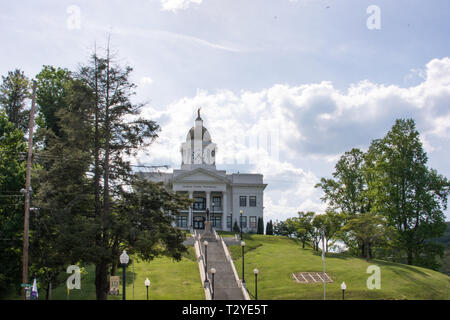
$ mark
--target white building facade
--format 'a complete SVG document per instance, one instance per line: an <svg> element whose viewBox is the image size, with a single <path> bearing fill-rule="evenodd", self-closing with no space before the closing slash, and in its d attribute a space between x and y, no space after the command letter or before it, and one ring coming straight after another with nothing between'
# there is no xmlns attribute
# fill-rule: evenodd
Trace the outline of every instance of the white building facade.
<svg viewBox="0 0 450 320"><path fill-rule="evenodd" d="M196 202L188 210L182 211L176 218L176 223L179 228L186 229L204 229L204 224L207 219L211 220L211 225L218 230L231 231L235 223L242 227L243 232L257 232L258 218L263 218L263 204L264 190L268 184L263 184L263 174L249 174L235 173L229 174L224 170L216 170L216 161L217 145L212 142L209 132L203 125L199 110L195 124L187 134L186 141L182 143L180 148L182 160L181 168L173 170L173 173L140 173L149 180L157 182L163 182L166 187L177 193L183 193Z"/></svg>

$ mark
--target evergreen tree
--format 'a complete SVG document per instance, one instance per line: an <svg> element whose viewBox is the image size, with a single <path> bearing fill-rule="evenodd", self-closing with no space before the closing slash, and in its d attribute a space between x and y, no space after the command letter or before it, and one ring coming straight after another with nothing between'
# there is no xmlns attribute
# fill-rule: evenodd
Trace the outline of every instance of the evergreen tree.
<svg viewBox="0 0 450 320"><path fill-rule="evenodd" d="M13 123L15 127L25 132L28 130L29 111L26 107L26 102L30 95L30 84L29 79L25 76L23 71L17 69L12 72L10 71L6 77L2 76L2 84L0 87L0 107L5 111L9 121Z"/></svg>
<svg viewBox="0 0 450 320"><path fill-rule="evenodd" d="M258 216L258 221L257 234L264 234L264 227L263 218L259 217Z"/></svg>
<svg viewBox="0 0 450 320"><path fill-rule="evenodd" d="M233 232L238 233L240 233L240 228L237 222L236 220L233 226Z"/></svg>
<svg viewBox="0 0 450 320"><path fill-rule="evenodd" d="M266 235L273 235L273 223L271 219L267 224L266 227Z"/></svg>

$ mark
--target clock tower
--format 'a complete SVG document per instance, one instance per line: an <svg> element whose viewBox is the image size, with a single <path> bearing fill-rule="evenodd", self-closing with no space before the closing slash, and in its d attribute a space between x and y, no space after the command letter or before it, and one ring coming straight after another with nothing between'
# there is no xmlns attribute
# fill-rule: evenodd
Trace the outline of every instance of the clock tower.
<svg viewBox="0 0 450 320"><path fill-rule="evenodd" d="M195 125L189 131L186 138L186 142L183 142L180 149L182 157L181 170L191 170L200 167L208 169L215 169L216 150L217 148L216 144L212 142L209 132L203 125L203 121L200 115L200 108L199 108L197 117L195 120Z"/></svg>

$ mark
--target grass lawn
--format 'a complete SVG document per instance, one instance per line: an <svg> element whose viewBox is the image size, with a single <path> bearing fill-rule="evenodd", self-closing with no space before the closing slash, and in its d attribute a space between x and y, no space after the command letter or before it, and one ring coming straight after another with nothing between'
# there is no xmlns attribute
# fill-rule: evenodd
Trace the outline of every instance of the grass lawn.
<svg viewBox="0 0 450 320"><path fill-rule="evenodd" d="M347 288L345 295L345 299L450 299L450 277L441 273L429 269L377 260L366 261L361 259L340 254L326 254L326 271L334 282L326 284L326 299L342 299L340 284L345 281ZM310 248L303 249L298 241L285 237L258 235L243 235L246 243L245 252L245 277L249 292L253 295L255 290L253 268L259 268L258 283L258 299L323 299L323 283L307 284L301 284L294 281L290 275L295 272L322 272L323 266L320 253L316 253ZM368 278L371 274L366 273L368 265L376 265L380 267L381 273L381 289L368 290L366 283ZM241 246L229 246L240 278L242 273ZM222 237L231 236L231 233L223 233Z"/></svg>
<svg viewBox="0 0 450 320"><path fill-rule="evenodd" d="M144 282L147 277L150 279L149 296L149 300L186 300L184 299L205 300L204 293L200 277L193 247L188 247L188 254L183 257L181 261L177 262L172 259L165 257L157 258L150 262L135 261L134 268L135 281L134 300L146 300L146 289ZM86 268L87 274L81 276L81 290L70 290L70 300L95 300L95 266L89 266ZM130 262L127 269L127 279L126 294L127 300L132 300L133 296L133 285L132 281L133 277L131 260L130 256ZM67 290L64 284L52 289L52 300L63 300L67 299ZM116 275L121 276L120 292L120 296L108 296L109 300L122 300L122 268L118 268ZM39 299L45 299L45 290L41 288L39 291ZM20 299L20 295L14 294L8 297L10 299Z"/></svg>

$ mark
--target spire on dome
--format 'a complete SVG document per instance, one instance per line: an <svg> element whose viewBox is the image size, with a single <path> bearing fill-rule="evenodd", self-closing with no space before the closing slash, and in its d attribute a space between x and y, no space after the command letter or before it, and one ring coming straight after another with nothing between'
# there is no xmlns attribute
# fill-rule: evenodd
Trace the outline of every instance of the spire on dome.
<svg viewBox="0 0 450 320"><path fill-rule="evenodd" d="M202 120L200 116L200 112L201 108L200 106L198 109L198 116L196 120Z"/></svg>

